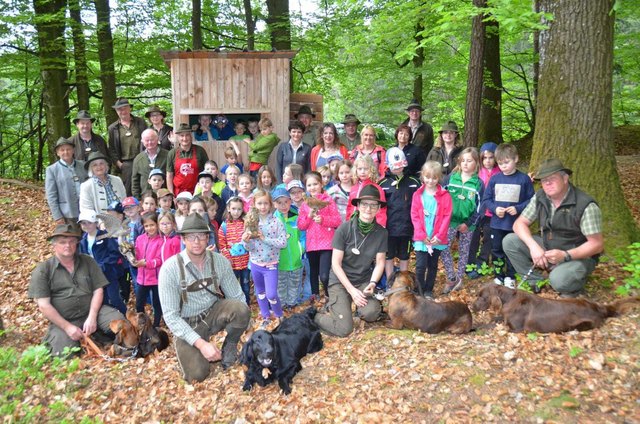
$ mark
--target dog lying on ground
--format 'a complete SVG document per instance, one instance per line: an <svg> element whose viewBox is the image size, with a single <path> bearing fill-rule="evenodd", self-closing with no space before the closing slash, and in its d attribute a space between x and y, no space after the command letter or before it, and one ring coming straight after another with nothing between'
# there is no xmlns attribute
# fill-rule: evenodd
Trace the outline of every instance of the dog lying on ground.
<svg viewBox="0 0 640 424"><path fill-rule="evenodd" d="M111 347L109 352L111 356L131 356L146 357L156 350L161 351L168 347L169 343L169 335L162 329L157 329L153 327L150 317L144 313L138 313L131 311L127 311L125 320L115 320L110 323L110 328L116 334L114 343Z"/></svg>
<svg viewBox="0 0 640 424"><path fill-rule="evenodd" d="M407 328L433 334L445 331L455 334L468 333L472 328L472 316L466 304L457 301L437 302L419 297L413 293L413 289L418 285L415 273L407 271L399 271L391 276L388 283L394 292L389 297L388 313L391 320L390 326L395 329ZM395 291L402 288L406 290Z"/></svg>
<svg viewBox="0 0 640 424"><path fill-rule="evenodd" d="M549 299L525 292L489 283L482 287L472 306L473 311L494 310L502 314L505 323L512 332L526 332L557 333L575 330L583 331L592 329L601 326L607 318L624 313L635 305L640 304L639 297L618 300L610 304L601 304L583 299Z"/></svg>
<svg viewBox="0 0 640 424"><path fill-rule="evenodd" d="M244 345L240 354L240 362L248 367L245 373L245 379L242 390L249 391L256 382L263 387L277 380L280 388L286 395L291 393L290 385L294 377L302 368L300 361L306 354L320 351L323 346L322 337L318 328L313 319L317 311L313 306L301 313L297 313L286 319L270 333L263 330L256 331Z"/></svg>

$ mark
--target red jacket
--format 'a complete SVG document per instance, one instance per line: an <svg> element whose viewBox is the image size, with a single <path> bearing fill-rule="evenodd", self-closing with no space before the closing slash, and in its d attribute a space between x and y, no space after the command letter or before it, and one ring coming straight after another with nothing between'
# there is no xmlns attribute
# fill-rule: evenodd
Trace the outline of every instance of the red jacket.
<svg viewBox="0 0 640 424"><path fill-rule="evenodd" d="M218 230L218 248L220 253L228 259L231 263L233 270L242 270L247 269L249 260L249 253L237 256L231 256L230 251L233 244L241 242L244 229L244 223L243 219L239 219L235 220L225 220Z"/></svg>
<svg viewBox="0 0 640 424"><path fill-rule="evenodd" d="M332 241L336 228L342 223L342 219L332 198L327 193L321 193L317 198L324 201L328 201L329 204L317 212L322 219L320 225L309 217L310 209L306 202L303 202L298 211L298 229L306 232L306 242L305 251L332 250Z"/></svg>
<svg viewBox="0 0 640 424"><path fill-rule="evenodd" d="M369 179L354 184L350 190L346 212L346 220L348 221L353 213L355 211L356 207L352 205L352 200L358 197L360 192L364 186L371 184L375 186L378 190L380 194L380 199L386 202L386 197L384 192L380 186ZM387 219L386 206L379 209L376 215L376 222L380 225L386 228Z"/></svg>
<svg viewBox="0 0 640 424"><path fill-rule="evenodd" d="M158 234L151 238L145 233L137 237L135 244L136 259L139 260L146 259L146 266L138 269L137 280L138 284L146 286L158 285L158 274L162 265L161 252L162 254L163 237Z"/></svg>
<svg viewBox="0 0 640 424"><path fill-rule="evenodd" d="M436 236L441 242L437 244L448 244L448 239L447 234L452 212L452 200L449 192L438 185L437 190L434 196L437 204L436 217L434 223L433 236ZM411 214L411 218L414 228L414 232L413 241L424 241L427 237L424 219L424 211L422 201L422 195L424 192L425 188L424 183L413 195L412 199Z"/></svg>

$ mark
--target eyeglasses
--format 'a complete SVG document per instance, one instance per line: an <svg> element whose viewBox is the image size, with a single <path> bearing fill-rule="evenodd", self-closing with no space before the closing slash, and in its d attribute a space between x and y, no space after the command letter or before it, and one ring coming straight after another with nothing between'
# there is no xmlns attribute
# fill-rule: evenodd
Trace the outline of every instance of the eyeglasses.
<svg viewBox="0 0 640 424"><path fill-rule="evenodd" d="M560 175L558 174L553 174L553 175L543 178L540 181L541 184L544 185L548 184L553 183L559 179Z"/></svg>
<svg viewBox="0 0 640 424"><path fill-rule="evenodd" d="M369 209L374 210L379 208L379 203L370 203L360 202L359 206L363 209Z"/></svg>
<svg viewBox="0 0 640 424"><path fill-rule="evenodd" d="M185 239L191 242L198 241L208 241L209 237L210 236L206 233L192 233L184 235Z"/></svg>

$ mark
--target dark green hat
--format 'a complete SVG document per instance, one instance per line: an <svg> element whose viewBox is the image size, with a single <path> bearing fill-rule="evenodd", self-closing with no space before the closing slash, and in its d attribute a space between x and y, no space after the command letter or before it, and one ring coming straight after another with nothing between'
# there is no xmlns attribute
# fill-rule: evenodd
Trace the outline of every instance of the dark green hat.
<svg viewBox="0 0 640 424"><path fill-rule="evenodd" d="M131 106L127 98L121 97L122 98L118 98L116 102L112 107L112 108L117 109L126 106Z"/></svg>
<svg viewBox="0 0 640 424"><path fill-rule="evenodd" d="M91 121L92 123L95 122L95 118L92 117L88 111L84 110L79 110L76 117L73 120L74 125L75 123L76 125L79 120L86 119Z"/></svg>
<svg viewBox="0 0 640 424"><path fill-rule="evenodd" d="M569 175L572 175L572 170L563 166L562 162L559 159L553 158L544 161L540 165L538 171L534 177L534 180L538 181L551 175L557 172L563 171Z"/></svg>
<svg viewBox="0 0 640 424"><path fill-rule="evenodd" d="M310 115L314 118L317 116L312 112L310 107L307 105L302 105L294 116L295 119L298 119L298 116L301 114L306 114Z"/></svg>
<svg viewBox="0 0 640 424"><path fill-rule="evenodd" d="M182 230L177 231L178 234L201 233L208 233L212 232L209 227L207 223L203 217L196 213L192 213L186 217L181 229Z"/></svg>
<svg viewBox="0 0 640 424"><path fill-rule="evenodd" d="M447 123L443 125L439 131L439 133L441 133L445 131L453 131L459 133L459 130L457 124L453 121L448 121Z"/></svg>
<svg viewBox="0 0 640 424"><path fill-rule="evenodd" d="M424 109L416 99L413 99L406 109L407 112L411 110L412 109L418 109L421 111L425 110Z"/></svg>
<svg viewBox="0 0 640 424"><path fill-rule="evenodd" d="M55 145L55 150L57 150L57 148L63 145L69 145L73 147L75 147L74 143L70 140L63 137L60 137L57 141Z"/></svg>
<svg viewBox="0 0 640 424"><path fill-rule="evenodd" d="M77 224L58 224L55 228L53 232L46 240L50 241L56 237L74 237L79 239L82 238L82 233L80 229Z"/></svg>
<svg viewBox="0 0 640 424"><path fill-rule="evenodd" d="M157 105L151 105L153 106L149 107L145 114L145 118L149 118L152 113L160 113L165 119L167 114L165 110L163 110Z"/></svg>
<svg viewBox="0 0 640 424"><path fill-rule="evenodd" d="M192 131L191 126L190 128L189 124L183 123L181 123L177 129L174 129L174 134L187 133L191 133Z"/></svg>
<svg viewBox="0 0 640 424"><path fill-rule="evenodd" d="M355 123L356 125L360 125L361 123L361 121L357 118L355 114L346 114L344 119L342 123L346 125L347 124Z"/></svg>
<svg viewBox="0 0 640 424"><path fill-rule="evenodd" d="M88 157L84 165L85 170L89 170L90 166L90 164L94 161L101 159L106 161L109 166L110 162L109 158L102 153L98 151L95 152L91 152Z"/></svg>

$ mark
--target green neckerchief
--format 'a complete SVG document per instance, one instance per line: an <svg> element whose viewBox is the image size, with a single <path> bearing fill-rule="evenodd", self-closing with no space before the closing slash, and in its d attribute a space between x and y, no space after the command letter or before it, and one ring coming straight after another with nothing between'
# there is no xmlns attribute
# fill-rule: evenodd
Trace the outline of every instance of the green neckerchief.
<svg viewBox="0 0 640 424"><path fill-rule="evenodd" d="M360 231L363 235L366 235L372 231L374 227L375 223L375 219L374 218L374 222L368 223L363 222L359 217L359 211L356 210L352 215L351 219L353 220L357 220L357 225Z"/></svg>

